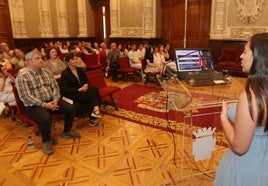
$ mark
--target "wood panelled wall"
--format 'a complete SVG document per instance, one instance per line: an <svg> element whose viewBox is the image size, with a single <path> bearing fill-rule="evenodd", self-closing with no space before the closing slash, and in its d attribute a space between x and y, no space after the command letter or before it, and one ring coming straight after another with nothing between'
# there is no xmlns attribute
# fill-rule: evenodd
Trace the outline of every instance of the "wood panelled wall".
<svg viewBox="0 0 268 186"><path fill-rule="evenodd" d="M8 5L8 1L6 0L0 0L0 42L4 42L8 43L10 47L12 47L14 46L13 41L13 36L11 24L9 9Z"/></svg>
<svg viewBox="0 0 268 186"><path fill-rule="evenodd" d="M211 0L188 0L187 7L187 13L186 36L186 48L192 47L196 47L201 48L209 46L210 19L211 15ZM185 0L161 0L162 10L162 38L164 43L170 43L172 48L180 47L184 47L185 31Z"/></svg>

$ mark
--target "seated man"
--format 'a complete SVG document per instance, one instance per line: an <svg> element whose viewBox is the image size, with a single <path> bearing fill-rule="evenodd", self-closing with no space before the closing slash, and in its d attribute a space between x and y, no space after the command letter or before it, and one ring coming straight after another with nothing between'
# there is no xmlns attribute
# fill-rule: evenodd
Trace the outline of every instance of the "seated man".
<svg viewBox="0 0 268 186"><path fill-rule="evenodd" d="M133 69L134 68L141 69L142 68L141 63L141 61L138 54L136 50L137 46L136 48L136 44L132 44L131 47L131 49L128 54L130 65Z"/></svg>
<svg viewBox="0 0 268 186"><path fill-rule="evenodd" d="M118 64L119 53L120 53L115 42L114 42L112 43L111 44L111 48L108 53L107 58L107 64L106 71L108 71L110 67L112 71L112 80L115 82L117 82L118 79L117 74L118 76L119 62Z"/></svg>
<svg viewBox="0 0 268 186"><path fill-rule="evenodd" d="M51 123L52 125L51 113L56 112L65 114L64 119L64 129L61 137L72 138L76 138L81 136L77 133L71 130L73 121L75 115L73 106L60 98L59 89L58 85L54 78L52 73L41 67L43 66L43 62L41 54L37 51L31 51L25 55L25 59L27 64L26 70L18 75L15 82L18 92L20 98L26 108L26 112L30 118L37 122L39 130L41 134L43 145L43 152L48 155L53 153L51 141Z"/></svg>

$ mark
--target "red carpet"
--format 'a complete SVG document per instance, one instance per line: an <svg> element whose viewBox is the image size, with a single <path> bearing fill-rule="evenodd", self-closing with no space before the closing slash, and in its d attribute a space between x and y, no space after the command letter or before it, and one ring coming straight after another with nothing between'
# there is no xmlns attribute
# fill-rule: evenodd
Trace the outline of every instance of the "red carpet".
<svg viewBox="0 0 268 186"><path fill-rule="evenodd" d="M186 113L180 112L177 115L177 122L175 122L175 112L173 108L169 108L169 110L166 114L166 97L165 93L163 89L159 87L147 86L139 84L134 84L124 88L120 91L114 94L115 99L119 108L119 111L108 111L108 114L114 115L119 117L145 125L166 130L170 128L177 130L179 123L183 123L185 114ZM215 127L220 128L219 114L206 114L208 113L212 113L221 111L219 107L216 108L210 108L194 110L193 125L197 126L206 127ZM201 99L210 99L212 95L200 94L199 93L192 96ZM170 121L171 126L168 125L166 120L167 116ZM186 118L186 123L190 124L190 118Z"/></svg>

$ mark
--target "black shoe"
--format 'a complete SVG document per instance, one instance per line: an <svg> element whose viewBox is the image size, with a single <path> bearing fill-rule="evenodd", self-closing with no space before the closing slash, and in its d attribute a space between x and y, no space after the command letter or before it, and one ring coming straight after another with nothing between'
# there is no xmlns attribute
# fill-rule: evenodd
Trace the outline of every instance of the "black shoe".
<svg viewBox="0 0 268 186"><path fill-rule="evenodd" d="M68 132L63 132L62 135L63 138L79 138L82 136L80 134L72 130Z"/></svg>
<svg viewBox="0 0 268 186"><path fill-rule="evenodd" d="M99 121L94 120L90 120L89 125L91 127L98 127L102 124L98 122Z"/></svg>
<svg viewBox="0 0 268 186"><path fill-rule="evenodd" d="M46 141L48 142L43 143L43 150L44 154L51 155L49 154L53 154L53 150L52 145L50 141Z"/></svg>

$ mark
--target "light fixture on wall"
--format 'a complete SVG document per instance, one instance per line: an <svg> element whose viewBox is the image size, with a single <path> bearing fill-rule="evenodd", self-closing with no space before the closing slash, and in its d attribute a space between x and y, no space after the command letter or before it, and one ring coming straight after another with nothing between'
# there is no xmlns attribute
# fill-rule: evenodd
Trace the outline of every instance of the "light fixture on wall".
<svg viewBox="0 0 268 186"><path fill-rule="evenodd" d="M238 17L240 21L245 22L248 24L251 23L255 22L260 18L264 1L265 0L237 0L238 10L237 8L238 13Z"/></svg>

